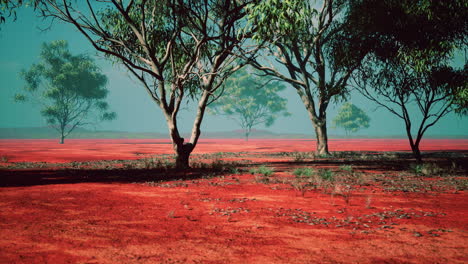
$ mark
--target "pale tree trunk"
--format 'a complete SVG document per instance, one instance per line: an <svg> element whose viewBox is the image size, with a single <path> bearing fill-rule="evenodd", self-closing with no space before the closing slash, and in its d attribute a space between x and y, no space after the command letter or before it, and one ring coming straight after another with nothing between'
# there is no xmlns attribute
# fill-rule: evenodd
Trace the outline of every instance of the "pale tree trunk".
<svg viewBox="0 0 468 264"><path fill-rule="evenodd" d="M249 136L251 132L251 127L247 127L245 130L245 141L248 141L249 140Z"/></svg>
<svg viewBox="0 0 468 264"><path fill-rule="evenodd" d="M321 115L319 117L316 113L316 110L313 98L309 91L304 91L299 88L298 87L297 91L308 113L310 119L315 130L317 143L316 148L316 153L320 155L329 155L328 144L328 140L326 118L326 110L327 104L324 102L320 102L320 111Z"/></svg>
<svg viewBox="0 0 468 264"><path fill-rule="evenodd" d="M181 170L189 168L189 161L190 155L193 150L194 146L192 144L184 142L184 138L180 136L178 129L177 124L175 120L169 119L167 121L169 129L169 132L173 146L173 148L176 154L176 163L175 165L176 169L181 169Z"/></svg>
<svg viewBox="0 0 468 264"><path fill-rule="evenodd" d="M315 131L317 140L317 144L316 153L320 155L329 155L328 144L328 137L327 132L326 121L324 120L318 124L314 124Z"/></svg>
<svg viewBox="0 0 468 264"><path fill-rule="evenodd" d="M195 147L198 141L199 137L201 133L200 129L201 123L203 119L206 107L210 93L206 90L205 90L199 101L198 106L197 113L193 125L190 140L186 143L184 138L180 136L176 120L177 116L177 112L165 112L166 119L168 126L170 135L176 155L176 169L183 170L190 168L190 155Z"/></svg>

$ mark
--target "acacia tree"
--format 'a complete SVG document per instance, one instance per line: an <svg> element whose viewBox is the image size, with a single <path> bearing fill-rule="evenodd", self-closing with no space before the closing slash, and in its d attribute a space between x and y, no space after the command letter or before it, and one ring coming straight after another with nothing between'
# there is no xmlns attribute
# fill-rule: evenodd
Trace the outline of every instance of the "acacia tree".
<svg viewBox="0 0 468 264"><path fill-rule="evenodd" d="M370 118L364 111L353 104L346 101L339 110L338 114L333 120L333 125L336 127L340 127L344 128L347 134L350 132L356 132L362 128L368 128L369 126Z"/></svg>
<svg viewBox="0 0 468 264"><path fill-rule="evenodd" d="M420 143L426 131L457 106L459 112L463 112L464 104L466 108L466 98L463 98L463 92L467 87L467 67L460 69L455 68L450 65L455 49L466 46L468 34L468 23L466 19L468 5L466 1L458 0L447 2L428 0L406 0L402 1L382 0L360 0L354 1L354 5L347 17L349 28L348 34L351 39L372 43L372 49L362 68L353 78L356 88L365 96L404 121L406 131L413 154L417 161L421 161L421 154L419 148Z"/></svg>
<svg viewBox="0 0 468 264"><path fill-rule="evenodd" d="M251 65L265 74L288 83L294 88L304 104L315 131L317 140L317 154L328 154L327 117L327 109L331 101L339 99L347 95L347 83L352 73L356 69L364 55L356 53L338 52L340 47L337 37L341 35L343 26L340 17L346 9L348 1L338 0L322 0L320 5L308 0L290 0L286 1L274 0L265 0L258 4L251 4L248 9L250 26L257 29L253 37L263 48L261 53L254 59L249 60Z"/></svg>
<svg viewBox="0 0 468 264"><path fill-rule="evenodd" d="M25 94L17 94L15 99L18 101L24 101L28 99L41 105L41 114L45 117L48 124L59 132L60 136L60 144L64 144L64 139L77 127L89 124L89 118L96 114L99 120L110 120L115 118L115 113L107 111L109 106L105 100L109 91L105 88L107 81L107 77L101 73L98 67L91 58L84 55L73 55L69 52L67 42L65 41L54 41L49 44L44 43L40 54L41 62L37 64L33 64L28 71L23 70L20 75L26 82L24 89Z"/></svg>
<svg viewBox="0 0 468 264"><path fill-rule="evenodd" d="M197 144L200 134L200 127L207 105L214 99L213 94L221 85L224 79L241 66L234 55L241 45L246 36L237 32L244 16L244 5L254 1L246 0L235 1L223 0L149 0L125 1L117 0L92 2L87 0L87 10L78 10L79 5L69 1L47 0L38 7L44 16L59 19L74 26L90 41L94 48L122 64L139 80L151 98L162 111L165 118L176 155L176 168L185 168L189 167L189 156ZM188 99L196 100L196 114L193 124L190 139L186 141L180 134L177 121L181 104Z"/></svg>
<svg viewBox="0 0 468 264"><path fill-rule="evenodd" d="M286 87L278 82L270 82L248 71L244 69L238 71L222 84L226 87L222 96L210 106L210 110L215 114L223 114L232 118L241 126L244 131L246 141L247 141L253 127L262 124L266 126L271 126L279 115L286 116L290 114L286 111L287 100L277 94Z"/></svg>

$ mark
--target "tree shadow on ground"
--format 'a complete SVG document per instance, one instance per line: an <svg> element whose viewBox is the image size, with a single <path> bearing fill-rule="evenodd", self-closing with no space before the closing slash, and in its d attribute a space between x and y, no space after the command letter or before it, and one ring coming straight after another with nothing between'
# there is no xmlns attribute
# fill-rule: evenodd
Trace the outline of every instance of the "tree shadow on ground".
<svg viewBox="0 0 468 264"><path fill-rule="evenodd" d="M232 174L231 170L224 168L219 169L207 168L192 168L184 171L168 168L147 169L133 168L116 168L104 169L82 168L33 168L31 169L0 169L0 187L19 187L56 184L93 183L137 183L167 181L178 180L192 180ZM239 163L234 166L244 172L248 171L250 167L265 166L274 167L276 172L292 172L294 168L303 167L310 167L339 169L340 166L349 165L359 171L373 171L374 173L397 172L408 171L415 162L408 154L399 154L391 159L372 159L328 158L304 161L289 161L251 162ZM447 156L447 153L428 153L425 157L425 162L433 162L444 168L450 168L455 163L457 166L456 170L463 175L468 175L468 157L464 156L452 157Z"/></svg>
<svg viewBox="0 0 468 264"><path fill-rule="evenodd" d="M40 185L61 184L88 183L137 183L161 181L182 180L188 180L199 179L212 176L215 172L217 176L228 173L226 171L222 171L210 169L191 169L183 171L172 169L106 169L66 169L38 169L16 170L0 170L0 187L20 187Z"/></svg>

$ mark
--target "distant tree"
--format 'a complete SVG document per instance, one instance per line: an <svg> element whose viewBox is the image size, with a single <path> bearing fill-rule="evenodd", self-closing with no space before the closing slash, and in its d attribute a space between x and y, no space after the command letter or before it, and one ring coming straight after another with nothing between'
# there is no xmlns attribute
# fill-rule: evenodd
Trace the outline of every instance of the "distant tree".
<svg viewBox="0 0 468 264"><path fill-rule="evenodd" d="M244 131L246 141L247 141L253 127L257 125L263 124L268 127L271 126L279 115L286 116L290 114L286 111L287 100L277 93L284 90L285 86L277 82L269 82L255 74L245 69L241 69L225 81L222 95L219 99L209 106L211 111L215 114L222 114L228 116L236 121L241 126Z"/></svg>
<svg viewBox="0 0 468 264"><path fill-rule="evenodd" d="M369 126L370 118L364 111L353 104L346 101L339 110L338 114L333 120L333 125L336 127L340 127L344 128L347 134L350 132L356 132L362 128L368 128Z"/></svg>
<svg viewBox="0 0 468 264"><path fill-rule="evenodd" d="M328 154L327 111L329 104L334 101L339 101L348 94L348 81L352 73L356 69L364 55L357 54L357 52L336 52L340 47L337 37L341 36L343 27L342 18L350 1L338 0L323 0L319 1L299 0L280 1L276 0L266 0L249 6L249 25L255 29L254 40L263 47L262 52L254 59L250 60L251 65L273 78L286 82L295 90L303 103L315 131L317 141L316 152L320 154Z"/></svg>
<svg viewBox="0 0 468 264"><path fill-rule="evenodd" d="M110 120L115 118L116 114L108 111L108 104L104 101L109 91L105 88L107 81L107 77L101 73L98 67L91 58L84 55L73 55L69 52L67 42L65 41L54 41L49 44L44 43L42 47L40 63L32 65L29 70L23 70L20 75L26 82L24 89L25 94L17 94L15 98L18 101L24 101L29 99L41 105L41 113L46 119L47 123L57 130L60 134L60 143L63 144L65 139L75 128L89 123L89 119L93 116L97 116L99 120Z"/></svg>
<svg viewBox="0 0 468 264"><path fill-rule="evenodd" d="M73 26L92 44L95 49L114 61L123 65L142 86L156 105L161 109L166 121L173 148L176 153L176 166L179 170L188 168L190 155L196 146L201 134L200 127L208 104L214 100L213 96L224 80L239 68L243 66L236 55L248 37L248 33L239 31L245 24L245 5L258 0L207 0L203 1L193 0L86 1L85 5L78 1L67 1L52 0L42 2L38 7L43 16L62 21ZM194 101L193 107L194 117L190 136L187 140L181 136L178 125L180 109L188 101Z"/></svg>
<svg viewBox="0 0 468 264"><path fill-rule="evenodd" d="M467 67L460 69L452 67L451 62L457 49L466 49L468 26L467 17L468 3L463 0L444 1L428 0L355 0L352 7L347 15L347 32L348 42L343 42L344 47L348 44L352 47L354 42L363 46L372 47L360 70L356 72L353 78L356 88L365 96L404 121L406 131L413 154L416 160L421 161L421 155L419 145L426 131L455 108L461 113L466 110Z"/></svg>

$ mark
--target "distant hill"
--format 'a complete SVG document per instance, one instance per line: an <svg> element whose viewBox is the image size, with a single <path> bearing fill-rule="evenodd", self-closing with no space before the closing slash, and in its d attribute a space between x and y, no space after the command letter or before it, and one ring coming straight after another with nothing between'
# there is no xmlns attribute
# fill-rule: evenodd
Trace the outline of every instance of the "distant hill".
<svg viewBox="0 0 468 264"><path fill-rule="evenodd" d="M77 128L68 138L81 139L79 138L102 139L116 139L120 138L127 139L165 139L169 138L167 133L149 132L136 132L114 131L95 131L81 128ZM53 139L58 138L58 134L56 130L48 127L32 127L28 128L0 128L0 139ZM248 138L257 139L290 139L315 138L315 135L311 131L311 134L287 133L276 133L266 130L253 130ZM232 130L234 131L202 132L201 138L244 138L244 132L241 130ZM406 135L355 135L329 135L329 139L338 138L406 138ZM468 135L431 135L424 138L468 138ZM188 133L182 133L184 137L188 138L190 134Z"/></svg>

